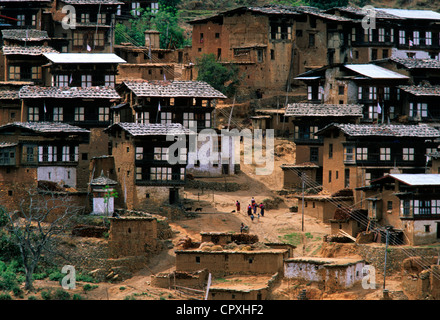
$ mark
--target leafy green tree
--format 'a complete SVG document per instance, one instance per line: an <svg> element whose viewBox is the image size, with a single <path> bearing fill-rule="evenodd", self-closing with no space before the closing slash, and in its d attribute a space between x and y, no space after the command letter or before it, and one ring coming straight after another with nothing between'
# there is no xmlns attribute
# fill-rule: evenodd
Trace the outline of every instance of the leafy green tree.
<svg viewBox="0 0 440 320"><path fill-rule="evenodd" d="M309 5L315 7L322 9L328 9L336 7L343 7L348 5L348 0L309 0Z"/></svg>
<svg viewBox="0 0 440 320"><path fill-rule="evenodd" d="M181 3L181 0L159 0L158 3L159 3L159 7L163 7L167 8L168 11L172 13L176 16L178 12L178 7Z"/></svg>
<svg viewBox="0 0 440 320"><path fill-rule="evenodd" d="M232 97L236 92L238 86L240 82L239 73L238 67L233 64L224 64L217 62L215 54L205 54L196 60L196 68L198 69L198 73L197 80L206 82L216 89L220 91L229 97Z"/></svg>
<svg viewBox="0 0 440 320"><path fill-rule="evenodd" d="M308 1L304 0L274 0L270 2L272 3L271 4L283 5L290 6L305 6L309 5Z"/></svg>
<svg viewBox="0 0 440 320"><path fill-rule="evenodd" d="M123 42L130 42L138 46L144 45L144 32L147 30L156 30L160 32L160 46L162 49L171 48L180 48L190 43L190 41L184 38L184 29L179 26L179 12L171 6L167 6L162 4L156 13L150 9L143 11L139 18L129 19L130 27L120 24L116 25L115 34L115 41L118 45Z"/></svg>

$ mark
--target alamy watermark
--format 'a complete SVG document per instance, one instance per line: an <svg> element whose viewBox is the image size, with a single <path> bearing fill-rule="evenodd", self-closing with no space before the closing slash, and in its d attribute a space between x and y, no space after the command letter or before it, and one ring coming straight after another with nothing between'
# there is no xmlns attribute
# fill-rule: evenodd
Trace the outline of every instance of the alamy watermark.
<svg viewBox="0 0 440 320"><path fill-rule="evenodd" d="M362 27L366 30L369 29L376 29L376 11L374 7L370 5L366 5L368 6L365 6L361 9L363 14L365 14L361 22Z"/></svg>
<svg viewBox="0 0 440 320"><path fill-rule="evenodd" d="M187 148L186 134L167 134L167 141L176 141L169 147L168 154L168 163L173 165L176 164L186 164L193 165L197 163L201 165L218 164L224 163L235 164L241 164L241 141L243 146L243 164L255 164L256 175L270 175L274 169L274 129L254 129L253 132L249 129L244 129L240 131L237 129L222 129L220 135L213 129L204 129L197 133L197 125L196 121L190 121L189 125L188 146ZM219 140L221 144L219 147Z"/></svg>
<svg viewBox="0 0 440 320"><path fill-rule="evenodd" d="M66 30L71 29L76 29L76 10L74 6L70 5L66 5L62 7L62 13L66 14L63 18L61 22L62 28Z"/></svg>
<svg viewBox="0 0 440 320"><path fill-rule="evenodd" d="M363 274L362 281L362 288L365 289L376 289L376 271L374 266L370 265L365 265L362 270L362 276Z"/></svg>
<svg viewBox="0 0 440 320"><path fill-rule="evenodd" d="M64 265L61 271L63 273L67 273L67 275L63 277L62 282L61 280L61 285L64 290L75 289L76 287L76 274L75 267L71 265Z"/></svg>

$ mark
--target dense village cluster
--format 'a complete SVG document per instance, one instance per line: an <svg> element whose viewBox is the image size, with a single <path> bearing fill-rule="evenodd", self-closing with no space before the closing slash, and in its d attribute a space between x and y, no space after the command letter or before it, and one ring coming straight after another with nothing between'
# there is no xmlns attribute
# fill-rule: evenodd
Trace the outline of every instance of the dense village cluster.
<svg viewBox="0 0 440 320"><path fill-rule="evenodd" d="M440 235L440 108L440 13L424 10L341 7L324 10L311 7L271 5L256 7L240 7L188 22L192 30L192 45L178 49L159 48L159 32L146 29L144 44L115 43L115 26L136 18L136 8L157 8L156 1L80 0L0 0L0 201L10 212L16 209L28 188L43 187L68 193L86 214L111 215L118 210L148 211L166 204L183 209L183 192L188 179L198 175L235 175L241 169L233 140L223 135L217 117L219 104L253 100L256 105L242 122L235 120L225 128L274 130L276 138L292 141L295 145L295 163L283 163L284 192L308 189L308 194L297 192L296 196L305 213L331 225L332 235L342 234L352 239L373 230L371 241L384 243L391 231L393 244L424 245L439 242ZM247 234L208 233L206 241L227 246L233 237L248 249L225 247L207 249L187 247L176 251L176 275L203 269L220 274L225 271L270 274L284 273L285 278L312 277L301 268L309 268L307 259L294 258L289 245L269 244L255 251L250 247L257 241ZM230 98L206 82L197 80L197 58L213 53L219 63L238 67L241 83L235 96ZM327 271L327 279L333 279L335 269L352 276L337 284L342 289L361 279L364 262L352 259L341 262L313 260L311 264ZM190 136L212 128L220 150L229 150L228 158L221 155L209 162L196 157L205 145L197 140L195 154L189 152ZM233 298L266 299L268 288L251 290L251 295L232 293ZM76 10L76 25L65 26L66 5ZM148 232L157 232L155 219L133 219L134 223L148 225ZM210 298L229 299L231 291L219 288L211 292ZM172 144L182 137L183 144L176 155L169 154ZM158 275L154 281L166 287L170 280L169 275ZM104 199L107 186L117 191L118 197ZM120 249L129 243L139 249L131 240L114 243ZM115 219L114 223L122 225L132 220ZM258 213L264 214L264 206L259 199ZM181 160L176 163L169 161L172 155ZM137 240L145 237L140 227ZM241 203L241 211L247 210L247 203ZM197 274L195 282L207 275ZM149 242L154 243L154 235L149 234ZM271 275L265 283L274 281ZM176 140L167 139L171 134Z"/></svg>

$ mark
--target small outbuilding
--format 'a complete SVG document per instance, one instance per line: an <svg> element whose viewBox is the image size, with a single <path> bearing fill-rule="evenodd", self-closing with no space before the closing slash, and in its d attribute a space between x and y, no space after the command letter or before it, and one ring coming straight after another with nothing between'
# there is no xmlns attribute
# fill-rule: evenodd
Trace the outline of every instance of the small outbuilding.
<svg viewBox="0 0 440 320"><path fill-rule="evenodd" d="M115 187L117 184L117 182L105 176L102 170L100 176L92 180L90 184L91 189L93 196L93 215L105 215L112 216L114 212Z"/></svg>

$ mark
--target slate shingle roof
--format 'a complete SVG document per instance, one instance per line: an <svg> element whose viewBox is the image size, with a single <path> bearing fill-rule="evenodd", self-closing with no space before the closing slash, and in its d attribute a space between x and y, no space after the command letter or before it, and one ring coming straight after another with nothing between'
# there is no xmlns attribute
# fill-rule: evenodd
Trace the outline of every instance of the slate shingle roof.
<svg viewBox="0 0 440 320"><path fill-rule="evenodd" d="M12 46L8 46L4 45L2 49L4 55L27 55L36 56L41 55L45 53L52 52L58 53L58 51L48 46L15 46L17 45Z"/></svg>
<svg viewBox="0 0 440 320"><path fill-rule="evenodd" d="M344 22L345 21L354 21L353 19L345 17L326 13L325 11L315 7L307 6L299 6L277 5L269 5L260 6L240 7L231 10L225 11L213 16L203 18L195 19L188 23L194 23L208 21L212 19L221 19L224 15L242 11L249 11L266 15L301 16L299 15L309 14L320 17L320 18Z"/></svg>
<svg viewBox="0 0 440 320"><path fill-rule="evenodd" d="M337 117L350 116L361 117L363 114L362 110L364 106L355 104L322 104L300 103L288 104L285 112L285 116L328 116Z"/></svg>
<svg viewBox="0 0 440 320"><path fill-rule="evenodd" d="M340 10L341 11L353 14L358 16L362 19L366 14L367 13L360 8L353 7L351 6L347 6L345 7L341 7L333 8L325 11L330 11L336 9ZM375 10L375 17L378 19L384 19L391 20L389 19L397 20L401 20L401 18L395 15L379 10Z"/></svg>
<svg viewBox="0 0 440 320"><path fill-rule="evenodd" d="M404 91L416 96L440 96L440 85L412 85L404 86L397 86L400 90Z"/></svg>
<svg viewBox="0 0 440 320"><path fill-rule="evenodd" d="M440 62L439 60L431 59L423 59L405 58L391 57L390 60L402 65L406 68L409 69L440 69Z"/></svg>
<svg viewBox="0 0 440 320"><path fill-rule="evenodd" d="M65 87L61 88L59 87L23 86L19 92L19 96L21 99L26 98L30 99L33 98L94 98L115 99L119 99L120 97L114 88L101 86L84 88L78 87Z"/></svg>
<svg viewBox="0 0 440 320"><path fill-rule="evenodd" d="M90 131L79 127L70 125L66 123L56 122L13 122L0 126L0 131L12 127L18 127L31 130L37 133L89 133Z"/></svg>
<svg viewBox="0 0 440 320"><path fill-rule="evenodd" d="M2 31L1 30L3 39L11 40L30 41L38 41L47 40L51 39L48 36L47 31L42 30L30 29L7 29Z"/></svg>
<svg viewBox="0 0 440 320"><path fill-rule="evenodd" d="M135 123L121 122L119 123L115 123L106 128L104 131L107 132L111 130L116 127L119 127L123 130L129 133L133 136L143 136L166 135L186 135L192 132L179 123L160 124L156 123L148 124Z"/></svg>
<svg viewBox="0 0 440 320"><path fill-rule="evenodd" d="M203 81L157 80L135 80L131 81L125 81L123 82L127 87L130 90L138 97L182 97L205 98L218 98L223 99L227 98L224 94L217 90L207 83Z"/></svg>
<svg viewBox="0 0 440 320"><path fill-rule="evenodd" d="M117 185L117 182L109 178L104 175L103 171L101 171L101 175L98 177L91 180L90 185L95 186L105 186L109 185L109 186L113 185Z"/></svg>
<svg viewBox="0 0 440 320"><path fill-rule="evenodd" d="M14 100L19 99L19 91L17 90L0 90L0 100L8 100L6 99Z"/></svg>
<svg viewBox="0 0 440 320"><path fill-rule="evenodd" d="M371 136L394 137L435 138L440 136L440 131L432 127L425 124L412 125L376 124L344 124L332 123L315 133L316 135L320 135L326 131L333 128L337 128L345 134L349 136Z"/></svg>

